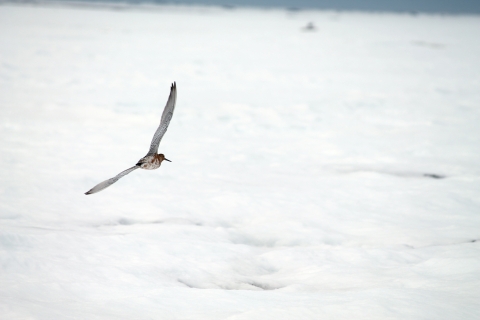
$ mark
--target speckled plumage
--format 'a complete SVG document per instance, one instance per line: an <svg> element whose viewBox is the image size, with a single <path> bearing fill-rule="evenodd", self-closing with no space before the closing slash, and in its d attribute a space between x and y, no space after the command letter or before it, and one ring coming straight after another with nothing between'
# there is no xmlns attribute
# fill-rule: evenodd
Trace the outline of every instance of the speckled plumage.
<svg viewBox="0 0 480 320"><path fill-rule="evenodd" d="M99 192L103 190L119 180L120 178L137 169L153 170L159 168L163 160L170 161L162 154L158 154L158 148L171 120L175 106L177 90L176 89L176 83L174 82L171 86L169 98L162 114L160 124L153 137L147 155L140 159L135 166L123 171L116 176L100 183L85 193L87 195Z"/></svg>
<svg viewBox="0 0 480 320"><path fill-rule="evenodd" d="M156 169L160 167L161 163L165 158L163 154L157 154L155 155L148 155L144 157L138 161L137 165L141 165L140 166L141 169L152 170Z"/></svg>

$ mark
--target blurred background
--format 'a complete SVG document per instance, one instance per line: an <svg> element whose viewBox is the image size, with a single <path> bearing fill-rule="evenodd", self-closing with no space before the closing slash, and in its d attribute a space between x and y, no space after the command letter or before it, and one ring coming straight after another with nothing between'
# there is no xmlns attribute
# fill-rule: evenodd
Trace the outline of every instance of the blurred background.
<svg viewBox="0 0 480 320"><path fill-rule="evenodd" d="M472 14L480 12L480 4L478 1L462 0L455 1L451 0L390 0L300 0L296 1L290 0L205 0L133 0L129 1L115 0L105 1L87 0L75 1L78 2L87 2L94 3L98 2L117 3L152 4L202 5L215 6L221 6L229 8L240 7L281 8L286 8L290 10L302 10L309 9L332 10L361 11L371 11L403 12L416 13L420 12L437 13L447 13L454 14L463 13ZM59 1L69 2L64 0Z"/></svg>
<svg viewBox="0 0 480 320"><path fill-rule="evenodd" d="M223 1L188 2L0 1L0 319L453 319L477 320L480 309L480 125L480 21L478 1ZM146 153L174 80L178 88L177 107L159 149L171 162L154 171L137 170L100 193L85 197L85 191L135 164Z"/></svg>

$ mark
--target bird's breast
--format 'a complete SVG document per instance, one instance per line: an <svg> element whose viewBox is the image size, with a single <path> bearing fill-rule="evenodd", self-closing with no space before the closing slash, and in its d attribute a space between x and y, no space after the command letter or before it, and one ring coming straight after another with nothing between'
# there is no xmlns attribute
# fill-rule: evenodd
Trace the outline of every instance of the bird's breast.
<svg viewBox="0 0 480 320"><path fill-rule="evenodd" d="M151 170L152 170L156 169L160 167L161 162L159 158L155 156L148 156L141 159L143 160L141 166L142 169Z"/></svg>

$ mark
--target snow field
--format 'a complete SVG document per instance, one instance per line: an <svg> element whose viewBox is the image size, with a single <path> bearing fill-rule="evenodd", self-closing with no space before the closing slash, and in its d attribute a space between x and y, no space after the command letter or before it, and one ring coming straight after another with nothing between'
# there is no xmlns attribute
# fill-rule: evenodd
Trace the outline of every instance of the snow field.
<svg viewBox="0 0 480 320"><path fill-rule="evenodd" d="M201 7L134 7L122 10L52 6L1 5L0 16L0 319L478 319L480 291L480 128L480 63L480 17L353 13L310 11L292 13L280 10L226 9ZM159 149L172 161L155 171L136 171L101 193L89 196L82 194L97 183L131 166L145 154L160 118L171 81L178 81L178 100L175 114ZM316 32L301 31L310 20L319 28Z"/></svg>

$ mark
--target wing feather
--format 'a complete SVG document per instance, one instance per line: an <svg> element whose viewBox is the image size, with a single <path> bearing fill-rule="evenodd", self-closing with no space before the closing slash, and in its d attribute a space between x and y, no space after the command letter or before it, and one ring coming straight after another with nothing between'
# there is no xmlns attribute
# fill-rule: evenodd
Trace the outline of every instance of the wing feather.
<svg viewBox="0 0 480 320"><path fill-rule="evenodd" d="M171 91L162 115L159 127L157 129L152 139L149 151L148 150L147 156L157 154L159 145L167 129L173 114L176 102L177 91L176 88L176 83L174 82L171 86Z"/></svg>
<svg viewBox="0 0 480 320"><path fill-rule="evenodd" d="M110 186L116 182L121 178L124 176L137 169L141 167L135 166L123 171L116 176L107 180L104 181L98 184L91 189L85 193L87 195L99 192Z"/></svg>

